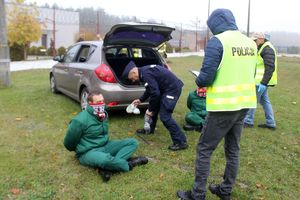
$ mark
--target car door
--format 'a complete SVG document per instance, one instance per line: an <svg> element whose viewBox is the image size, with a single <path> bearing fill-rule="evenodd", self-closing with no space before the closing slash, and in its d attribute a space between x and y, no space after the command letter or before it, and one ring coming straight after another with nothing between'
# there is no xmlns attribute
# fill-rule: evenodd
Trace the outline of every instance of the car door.
<svg viewBox="0 0 300 200"><path fill-rule="evenodd" d="M75 98L80 96L79 95L79 89L80 83L81 83L84 76L88 76L88 70L90 70L90 66L88 63L88 61L93 52L96 48L95 46L88 44L82 44L79 49L77 54L76 57L72 63L69 68L69 80L67 84L68 91L73 94Z"/></svg>
<svg viewBox="0 0 300 200"><path fill-rule="evenodd" d="M74 61L75 58L80 47L80 45L76 45L72 47L68 50L68 51L64 56L63 61L57 65L56 66L54 69L54 73L56 81L56 83L59 89L64 93L68 93L68 89L69 83L68 84L69 78L69 73L70 67Z"/></svg>

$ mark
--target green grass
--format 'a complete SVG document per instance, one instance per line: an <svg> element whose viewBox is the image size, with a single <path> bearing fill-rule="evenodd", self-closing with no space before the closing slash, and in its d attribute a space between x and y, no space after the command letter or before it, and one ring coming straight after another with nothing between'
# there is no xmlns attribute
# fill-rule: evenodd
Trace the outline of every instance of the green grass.
<svg viewBox="0 0 300 200"><path fill-rule="evenodd" d="M68 152L62 144L68 122L80 109L79 104L61 94L55 95L49 91L48 70L31 70L12 73L12 87L0 89L0 199L100 199L125 200L129 199L144 200L161 199L165 200L177 199L175 194L178 189L190 189L194 179L194 170L195 148L199 138L199 132L187 132L190 149L179 152L169 152L166 147L171 143L170 135L159 121L156 134L149 136L144 136L150 143L150 146L131 133L143 124L143 115L128 115L123 111L115 111L110 113L110 134L112 139L129 137L135 137L141 142L136 155L147 155L150 159L149 164L135 168L132 172L116 174L108 183L103 183L96 170L81 166L75 158L73 152ZM294 58L279 58L279 85L270 89L270 98L274 108L277 127L277 131L270 131L257 128L244 130L241 142L241 163L236 185L233 191L233 199L248 199L267 200L285 199L294 200L299 199L300 155L299 141L300 137L299 120L300 106L299 84L300 70L300 59ZM203 59L198 57L169 58L172 69L185 83L184 90L173 115L181 126L184 122L184 116L187 111L186 100L189 91L195 89L194 78L187 70L192 69L198 70ZM225 162L222 144L220 144L212 157L211 172L208 183L217 183L221 181ZM262 109L259 105L256 115L255 124L264 123L264 118ZM207 192L207 199L218 199Z"/></svg>

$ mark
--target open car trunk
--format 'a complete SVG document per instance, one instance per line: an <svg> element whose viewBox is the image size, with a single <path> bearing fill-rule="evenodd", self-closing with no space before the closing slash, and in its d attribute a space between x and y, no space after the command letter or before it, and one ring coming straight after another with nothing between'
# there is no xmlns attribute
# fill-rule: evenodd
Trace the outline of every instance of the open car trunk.
<svg viewBox="0 0 300 200"><path fill-rule="evenodd" d="M125 80L122 78L122 74L125 69L125 68L130 61L133 61L136 65L138 67L142 67L148 65L154 64L163 65L163 64L160 57L156 51L150 48L140 48L122 47L118 46L120 47L112 47L106 50L105 55L106 60L108 64L111 68L119 82L120 84L128 86L141 85L141 83L133 83L129 80Z"/></svg>

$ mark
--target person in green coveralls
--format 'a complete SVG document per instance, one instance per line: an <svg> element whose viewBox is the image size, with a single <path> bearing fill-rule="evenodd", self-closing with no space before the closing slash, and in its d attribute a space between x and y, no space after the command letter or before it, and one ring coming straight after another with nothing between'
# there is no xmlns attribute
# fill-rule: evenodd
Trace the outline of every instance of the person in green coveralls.
<svg viewBox="0 0 300 200"><path fill-rule="evenodd" d="M206 88L204 87L202 88L198 88L195 90L190 92L187 101L187 106L190 110L191 111L186 114L185 118L186 124L182 128L186 131L190 131L195 130L201 132L207 113L206 108Z"/></svg>
<svg viewBox="0 0 300 200"><path fill-rule="evenodd" d="M109 180L113 172L126 172L138 165L147 164L148 160L146 157L131 157L138 147L138 141L133 138L128 138L121 140L110 140L108 133L108 116L105 110L106 106L104 102L104 97L100 94L94 93L89 95L88 100L89 104L85 110L81 112L70 121L66 135L64 139L64 146L70 151L76 151L76 157L82 165L97 168L100 175L105 182Z"/></svg>

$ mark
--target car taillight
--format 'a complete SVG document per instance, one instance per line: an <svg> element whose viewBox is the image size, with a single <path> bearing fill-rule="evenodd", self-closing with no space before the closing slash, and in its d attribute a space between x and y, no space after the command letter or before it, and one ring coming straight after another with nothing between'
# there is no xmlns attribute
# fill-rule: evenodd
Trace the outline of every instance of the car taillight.
<svg viewBox="0 0 300 200"><path fill-rule="evenodd" d="M112 107L118 105L120 103L116 101L112 101L114 102L110 102L106 105L109 107Z"/></svg>
<svg viewBox="0 0 300 200"><path fill-rule="evenodd" d="M101 65L95 69L95 72L98 78L103 81L106 82L111 83L115 83L117 82L112 71L111 71L110 67L105 64L103 64Z"/></svg>

